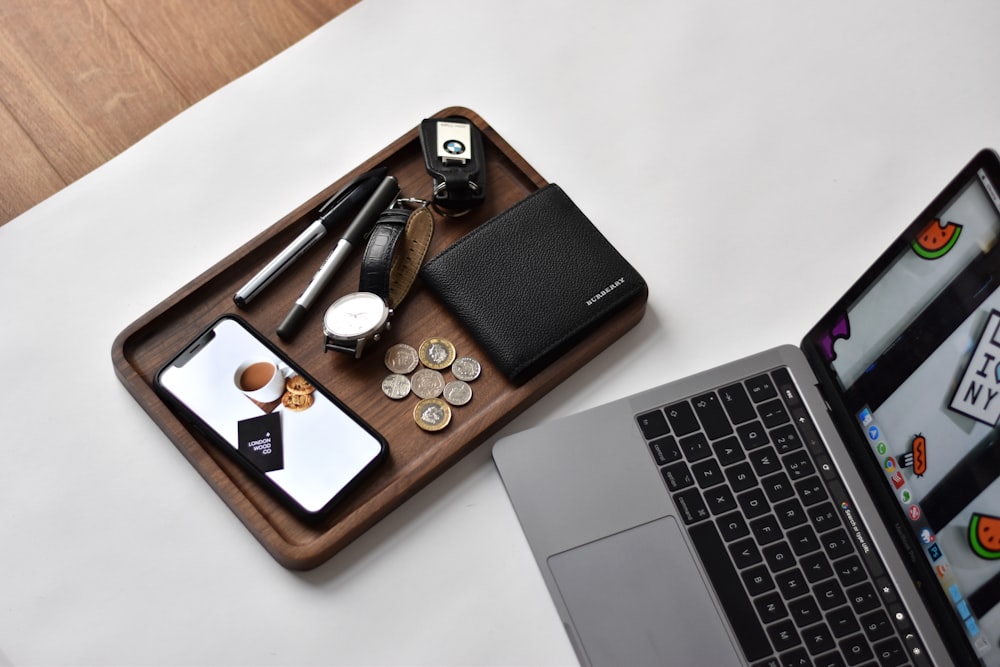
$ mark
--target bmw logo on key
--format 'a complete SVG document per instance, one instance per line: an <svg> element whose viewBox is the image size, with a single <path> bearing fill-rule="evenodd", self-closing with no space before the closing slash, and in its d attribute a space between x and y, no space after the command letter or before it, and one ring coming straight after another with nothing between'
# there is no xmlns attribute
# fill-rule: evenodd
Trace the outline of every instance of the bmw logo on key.
<svg viewBox="0 0 1000 667"><path fill-rule="evenodd" d="M464 144L460 141L455 139L450 139L444 143L444 149L449 153L453 155L460 155L465 152L466 148Z"/></svg>

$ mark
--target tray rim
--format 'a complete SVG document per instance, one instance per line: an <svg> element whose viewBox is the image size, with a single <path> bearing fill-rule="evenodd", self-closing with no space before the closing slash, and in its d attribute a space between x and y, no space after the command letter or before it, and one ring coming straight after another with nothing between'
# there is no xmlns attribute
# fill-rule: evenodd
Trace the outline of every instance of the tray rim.
<svg viewBox="0 0 1000 667"><path fill-rule="evenodd" d="M241 258L266 244L275 236L294 224L354 175L370 169L394 155L410 143L419 129L419 123L326 188L297 207L190 280L124 328L114 339L111 354L116 376L152 420L271 555L284 567L295 570L311 569L323 563L513 419L529 406L597 355L603 347L585 353L585 342L595 338L606 345L616 340L640 321L645 311L648 287L614 317L529 381L513 390L519 397L511 408L488 423L478 435L457 445L450 451L442 451L433 468L414 479L403 479L404 475L397 475L358 510L344 516L307 543L296 543L285 538L255 500L247 496L218 460L223 454L216 451L214 457L161 399L132 362L130 351L138 349L146 332L198 289L227 271L235 270ZM548 185L547 181L474 111L462 106L450 106L428 117L461 115L474 122L536 188ZM371 512L359 511L371 507Z"/></svg>

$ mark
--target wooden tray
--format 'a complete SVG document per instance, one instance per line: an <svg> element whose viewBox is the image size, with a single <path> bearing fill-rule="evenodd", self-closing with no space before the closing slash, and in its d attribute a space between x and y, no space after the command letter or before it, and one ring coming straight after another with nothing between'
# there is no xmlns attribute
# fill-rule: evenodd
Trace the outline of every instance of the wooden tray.
<svg viewBox="0 0 1000 667"><path fill-rule="evenodd" d="M384 164L399 181L402 195L430 199L431 181L425 169L416 127L231 254L127 327L114 341L112 355L116 374L132 395L253 534L279 563L291 569L310 569L321 564L638 323L645 312L646 293L635 299L626 309L525 384L513 385L497 370L480 347L419 280L393 320L392 330L360 360L322 351L322 315L328 305L339 296L357 289L361 252L355 252L335 278L299 335L290 343L281 342L274 332L333 245L324 238L244 309L237 309L232 299L234 292L313 221L313 209L357 174ZM180 422L152 390L153 376L182 346L214 319L227 312L238 312L387 438L391 453L379 470L356 490L325 521L317 525L304 524L275 501L226 456ZM474 394L470 404L455 408L451 424L443 431L428 434L417 427L411 418L416 397L392 401L381 392L381 381L388 373L383 363L386 348L401 341L416 347L433 335L450 339L460 354L473 356L482 362L482 375L472 383ZM547 183L543 178L473 111L457 107L443 110L434 116L462 115L482 130L487 160L487 201L464 218L436 217L436 229L427 258L433 257L470 230Z"/></svg>

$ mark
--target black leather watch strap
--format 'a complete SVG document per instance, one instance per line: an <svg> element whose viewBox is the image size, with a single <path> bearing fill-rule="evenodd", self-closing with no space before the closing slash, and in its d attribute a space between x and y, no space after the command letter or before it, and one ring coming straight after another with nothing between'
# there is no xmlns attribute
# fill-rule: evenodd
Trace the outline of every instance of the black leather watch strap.
<svg viewBox="0 0 1000 667"><path fill-rule="evenodd" d="M324 352L329 351L335 351L347 353L353 356L356 356L359 341L355 340L351 341L339 341L328 336L325 336L324 345Z"/></svg>
<svg viewBox="0 0 1000 667"><path fill-rule="evenodd" d="M373 230L363 256L358 290L373 293L383 298L390 308L396 308L408 293L419 271L433 234L433 217L425 206L412 211L404 209L389 209L382 214Z"/></svg>
<svg viewBox="0 0 1000 667"><path fill-rule="evenodd" d="M403 233L407 219L410 213L408 210L392 208L382 213L372 231L363 255L360 274L359 291L375 293L388 303L389 295L390 275L395 247Z"/></svg>

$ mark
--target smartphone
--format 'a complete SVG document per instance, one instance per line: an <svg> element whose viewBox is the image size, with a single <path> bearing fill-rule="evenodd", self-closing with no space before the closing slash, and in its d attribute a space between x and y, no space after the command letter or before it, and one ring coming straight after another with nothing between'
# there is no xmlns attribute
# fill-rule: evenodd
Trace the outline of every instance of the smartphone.
<svg viewBox="0 0 1000 667"><path fill-rule="evenodd" d="M304 520L315 521L328 514L340 498L383 460L388 448L384 438L241 318L234 315L226 315L215 321L156 373L154 388L183 420L195 427L265 486L279 501Z"/></svg>

